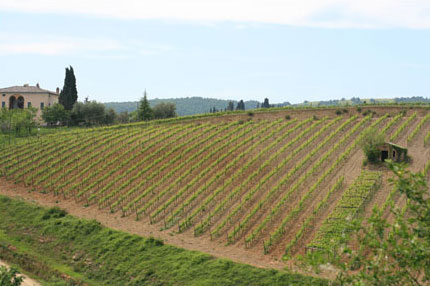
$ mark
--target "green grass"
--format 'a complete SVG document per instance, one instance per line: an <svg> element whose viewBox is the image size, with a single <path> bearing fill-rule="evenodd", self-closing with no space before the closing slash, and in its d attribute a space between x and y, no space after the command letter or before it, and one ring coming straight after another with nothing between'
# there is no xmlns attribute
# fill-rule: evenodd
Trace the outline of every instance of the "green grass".
<svg viewBox="0 0 430 286"><path fill-rule="evenodd" d="M132 235L104 227L97 222L79 219L69 215L59 209L47 209L18 200L0 196L0 258L19 265L24 270L40 278L47 285L209 285L328 285L328 281L270 269L261 269L223 259L218 259L206 254L182 249L165 244L160 240ZM74 283L66 282L62 274L66 274Z"/></svg>

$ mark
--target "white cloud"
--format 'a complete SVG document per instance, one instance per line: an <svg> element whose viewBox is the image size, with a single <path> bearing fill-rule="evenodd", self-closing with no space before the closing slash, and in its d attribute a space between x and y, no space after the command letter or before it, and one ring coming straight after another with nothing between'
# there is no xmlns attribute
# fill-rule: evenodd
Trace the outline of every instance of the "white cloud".
<svg viewBox="0 0 430 286"><path fill-rule="evenodd" d="M49 36L40 36L36 37L33 35L23 34L17 35L15 34L1 33L0 38L5 40L0 40L0 56L27 54L56 56L59 55L78 55L91 58L97 57L102 58L122 59L136 54L141 55L154 55L168 52L172 50L171 46L163 45L147 45L138 41L125 43L107 38L86 38Z"/></svg>
<svg viewBox="0 0 430 286"><path fill-rule="evenodd" d="M1 0L0 5L0 10L9 11L55 13L73 13L129 19L171 19L203 22L218 21L252 22L286 24L300 26L374 28L385 27L430 28L430 0L424 0L300 0L196 0L98 0Z"/></svg>
<svg viewBox="0 0 430 286"><path fill-rule="evenodd" d="M58 37L50 36L36 37L24 34L18 35L1 34L0 38L5 40L0 41L0 55L32 54L45 55L59 55L80 53L87 52L107 52L125 50L124 46L117 42L109 39L91 39L67 37Z"/></svg>

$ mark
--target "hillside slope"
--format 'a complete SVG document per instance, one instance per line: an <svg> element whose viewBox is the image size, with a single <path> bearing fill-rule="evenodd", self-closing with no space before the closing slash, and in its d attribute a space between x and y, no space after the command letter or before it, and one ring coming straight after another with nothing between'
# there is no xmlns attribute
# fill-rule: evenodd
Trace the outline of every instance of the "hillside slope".
<svg viewBox="0 0 430 286"><path fill-rule="evenodd" d="M383 205L392 192L386 181L389 174L384 167L364 167L360 143L364 131L373 128L383 131L389 141L408 147L412 158L411 169L422 170L430 157L430 152L423 142L430 130L430 120L425 109L409 109L368 107L374 112L357 111L351 108L340 114L333 109L303 110L288 110L250 115L242 114L187 121L180 120L153 124L138 124L46 136L37 141L17 146L9 146L0 156L0 170L6 179L38 191L51 194L59 199L71 199L84 206L112 213L112 217L122 216L131 220L138 220L142 228L157 229L161 237L175 237L196 242L201 249L225 249L227 258L234 250L241 255L276 260L285 255L292 256L304 252L306 246L313 246L313 240L325 232L326 220L337 214L351 187L361 184L363 169L369 169L382 179L365 198L348 202L355 204L347 207L368 212L373 204Z"/></svg>

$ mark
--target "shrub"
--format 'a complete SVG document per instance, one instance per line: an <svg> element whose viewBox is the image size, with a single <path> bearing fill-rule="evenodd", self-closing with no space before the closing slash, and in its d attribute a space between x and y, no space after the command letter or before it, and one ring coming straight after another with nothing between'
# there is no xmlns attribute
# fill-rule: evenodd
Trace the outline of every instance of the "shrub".
<svg viewBox="0 0 430 286"><path fill-rule="evenodd" d="M18 286L22 284L23 278L22 276L18 276L19 272L13 268L9 269L8 269L4 266L0 266L0 285L3 286Z"/></svg>
<svg viewBox="0 0 430 286"><path fill-rule="evenodd" d="M382 145L384 142L384 135L378 132L377 128L372 128L367 131L363 136L363 138L361 142L363 151L369 163L374 163L378 161L379 157L379 153L378 147Z"/></svg>
<svg viewBox="0 0 430 286"><path fill-rule="evenodd" d="M372 113L372 111L371 110L367 110L363 112L362 115L365 116L366 116Z"/></svg>
<svg viewBox="0 0 430 286"><path fill-rule="evenodd" d="M362 109L359 105L356 109L358 113L361 113Z"/></svg>
<svg viewBox="0 0 430 286"><path fill-rule="evenodd" d="M254 113L250 111L249 110L248 114L250 117L254 116Z"/></svg>
<svg viewBox="0 0 430 286"><path fill-rule="evenodd" d="M286 120L290 120L291 118L291 116L290 115L286 115L285 118Z"/></svg>
<svg viewBox="0 0 430 286"><path fill-rule="evenodd" d="M337 114L335 115L341 115L342 113L343 112L339 109L338 110L337 109L335 113Z"/></svg>
<svg viewBox="0 0 430 286"><path fill-rule="evenodd" d="M45 212L42 218L42 219L47 220L45 219L56 218L61 218L67 215L67 213L65 210L61 209L58 207L52 207L45 211Z"/></svg>
<svg viewBox="0 0 430 286"><path fill-rule="evenodd" d="M160 246L164 245L164 241L160 239L152 237L151 235L145 242L145 244L149 245Z"/></svg>

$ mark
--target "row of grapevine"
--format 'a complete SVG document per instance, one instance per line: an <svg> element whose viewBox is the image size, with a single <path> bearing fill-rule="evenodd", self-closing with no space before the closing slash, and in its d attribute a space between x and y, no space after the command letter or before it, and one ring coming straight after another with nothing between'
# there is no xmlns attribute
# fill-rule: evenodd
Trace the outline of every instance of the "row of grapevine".
<svg viewBox="0 0 430 286"><path fill-rule="evenodd" d="M79 197L86 196L88 202L92 202L97 196L100 190L103 190L113 186L120 179L116 180L116 179L109 181L109 178L115 177L118 172L130 164L141 156L149 153L160 144L166 141L166 139L172 131L174 131L175 126L167 126L169 127L159 129L153 128L149 129L150 131L142 136L139 136L139 143L135 145L133 141L128 143L124 148L120 146L116 148L119 154L110 160L106 159L106 163L101 165L93 172L100 176L85 186L81 188L81 191L76 195ZM138 156L133 155L138 153ZM141 137L146 138L142 140Z"/></svg>
<svg viewBox="0 0 430 286"><path fill-rule="evenodd" d="M380 131L384 134L395 124L399 121L400 121L403 116L403 114L401 113L399 113Z"/></svg>
<svg viewBox="0 0 430 286"><path fill-rule="evenodd" d="M205 176L210 175L210 172L217 169L218 166L228 158L232 156L231 155L242 147L254 140L254 136L248 136L251 130L245 129L240 133L226 141L223 146L225 147L233 145L233 147L227 149L227 151L220 156L213 162L205 168L200 170L199 175L195 177L184 186L175 192L176 193L155 210L150 216L151 221L154 221L159 214L164 211L172 204L177 201L185 194L195 186L198 186L198 182L202 181ZM148 204L139 210L138 213L141 213L145 211L153 204L157 201L157 202L172 188L168 188L160 193L154 198L148 202ZM214 181L218 177L215 175L205 179L205 185L211 186ZM262 123L263 122L258 122L254 128L258 130ZM239 143L233 144L231 143L239 141ZM212 158L211 154L208 158ZM219 169L223 170L223 168L218 168Z"/></svg>
<svg viewBox="0 0 430 286"><path fill-rule="evenodd" d="M129 156L122 160L121 164L117 165L118 171L122 171L120 173L115 175L114 178L102 187L98 189L94 192L90 194L88 199L90 203L97 198L98 204L100 208L103 207L102 202L99 201L101 197L110 192L118 184L122 181L127 179L131 172L138 169L139 167L144 165L145 163L155 159L160 152L160 150L165 150L169 147L168 140L170 140L190 131L191 125L182 125L180 126L172 126L166 131L163 130L159 132L163 135L158 137L157 136L158 140L151 140L150 144L144 146L140 153L143 155L143 156ZM155 149L155 152L149 153L149 156L144 156L148 152Z"/></svg>
<svg viewBox="0 0 430 286"><path fill-rule="evenodd" d="M179 226L179 231L183 230L187 227L192 224L193 220L204 210L209 208L209 204L213 203L218 195L226 190L228 186L238 179L242 175L252 166L266 154L286 139L290 135L311 121L311 117L310 119L302 121L294 127L284 133L258 153L258 155L252 160L244 164L241 169L238 170L225 185L215 191L202 203L198 209L194 210L192 214L187 217ZM197 225L195 229L195 235L202 233L211 223L212 219L222 211L225 207L239 192L243 190L250 181L257 176L257 174L267 166L285 150L291 146L306 134L318 126L319 121L306 129L301 133L279 149L267 160L261 165L259 169L243 180L240 185L234 188L229 192L228 196L218 203L214 209L209 213L208 217Z"/></svg>
<svg viewBox="0 0 430 286"><path fill-rule="evenodd" d="M166 219L167 224L172 224L179 215L184 212L184 210L192 205L195 200L205 192L207 192L212 183L216 179L221 179L222 174L229 172L232 168L236 166L238 162L242 163L242 168L239 170L244 170L244 166L249 165L249 162L255 161L255 157L249 161L246 161L246 158L250 158L250 154L265 142L271 138L276 134L282 133L283 130L290 126L293 122L291 121L285 124L280 124L277 128L273 129L272 125L264 131L273 131L268 134L263 133L259 140L255 141L253 144L243 151L231 161L221 170L214 174L210 180L206 182L205 186L197 190L178 207L174 210L173 210L171 215ZM221 183L223 184L213 191L210 195L211 199L209 200L211 201L219 194L224 190L232 183L237 179L237 175L242 172L236 172ZM206 208L205 204L201 204L200 208Z"/></svg>
<svg viewBox="0 0 430 286"><path fill-rule="evenodd" d="M421 120L411 133L408 136L407 141L410 142L412 141L421 129L426 122L430 120L430 113L421 119Z"/></svg>
<svg viewBox="0 0 430 286"><path fill-rule="evenodd" d="M402 124L391 136L390 139L390 141L394 141L409 124L416 118L417 114L416 112L405 121Z"/></svg>
<svg viewBox="0 0 430 286"><path fill-rule="evenodd" d="M99 156L104 152L110 150L108 154L113 155L117 151L113 147L117 145L121 145L128 141L129 139L134 138L134 140L137 140L138 131L130 133L121 133L119 132L113 137L106 138L94 145L94 141L86 144L80 144L79 148L75 149L69 149L68 151L56 156L57 158L56 160L54 157L51 163L45 165L45 167L41 166L35 174L33 174L33 177L36 178L32 185L42 185L45 181L54 179L56 173L58 173L63 169L66 162L77 154L84 152L90 152L87 154L92 154L87 158L99 158L98 160L94 160L91 164L91 170L93 170L95 166L102 162L106 159L106 156ZM106 144L107 139L108 141L109 139L110 145ZM83 179L82 184L84 184L87 182ZM94 171L91 175L95 173Z"/></svg>
<svg viewBox="0 0 430 286"><path fill-rule="evenodd" d="M89 150L85 149L85 151L74 156L63 162L62 167L63 170L52 180L44 187L51 189L54 189L54 193L62 192L65 195L64 191L69 184L71 184L70 176L77 172L87 164L88 164L92 150L98 150L99 146L94 146ZM150 140L156 139L162 133L157 133L155 129L151 129L147 128L143 133L137 130L138 134L135 138L131 138L130 140L115 142L111 140L103 142L102 144L107 145L108 148L114 150L116 154L126 146L134 145L121 155L131 154L137 150L141 146L135 142L139 141L142 144ZM74 197L78 199L81 195L80 192L86 192L90 186L94 186L100 184L103 180L98 179L92 182L89 186L84 184L88 184L87 178L79 180L83 183L80 190ZM93 170L94 174L99 174L101 167L105 169L120 161L123 156L116 156L114 160L109 160L104 156L102 157L105 159L106 165L101 165L97 170ZM141 141L141 137L147 137L145 140Z"/></svg>
<svg viewBox="0 0 430 286"><path fill-rule="evenodd" d="M313 191L329 174L334 173L334 170L339 167L342 162L348 157L360 142L362 137L365 132L362 132L354 141L320 177L317 182L313 185L303 197L294 210L289 213L275 232L272 233L268 241L263 243L265 254L269 251L274 242L275 238L279 238L283 231L288 221L295 216L299 212L303 205L305 200L309 197L309 193ZM324 207L327 201L333 192L339 188L343 181L343 177L341 177L329 192L325 196L322 201L319 202L315 208L314 206L313 214L307 218L301 227L292 240L288 242L285 248L285 253L287 256L291 255L291 250L295 245L299 239L303 236L305 230L314 219L316 214L323 207ZM385 115L372 123L366 130L369 130L379 125L382 121L388 117L388 114Z"/></svg>
<svg viewBox="0 0 430 286"><path fill-rule="evenodd" d="M99 205L108 204L111 199L115 197L137 180L143 178L147 181L149 181L156 176L160 174L160 168L156 166L158 166L161 162L165 162L167 158L170 158L172 154L174 154L186 146L195 141L195 137L189 135L194 135L195 131L203 136L213 128L207 128L207 126L194 126L193 128L187 129L187 131L182 134L177 136L176 139L179 143L183 138L185 140L181 143L175 144L172 149L167 147L173 147L166 144L166 147L160 148L155 152L151 156L153 159L146 164L141 162L147 161L147 159L140 162L131 167L126 171L128 176L121 185L118 186L110 192L99 198L98 203ZM130 176L133 171L138 170L134 175ZM148 175L146 174L151 171L153 172ZM171 163L170 159L167 163Z"/></svg>
<svg viewBox="0 0 430 286"><path fill-rule="evenodd" d="M221 128L214 134L223 136L215 137L210 136L205 139L209 144L201 146L199 150L190 156L186 157L184 161L179 164L164 176L165 180L161 180L149 186L148 188L144 189L145 181L142 181L136 185L126 194L127 198L126 204L122 206L122 213L127 215L130 209L137 210L137 206L148 196L155 193L155 189L163 183L167 181L181 170L188 166L191 167L185 173L177 175L173 186L179 184L193 171L204 162L199 156L211 150L214 152L219 152L222 148L211 149L221 142L237 133L243 126L239 126L234 123L230 123ZM138 214L136 219L139 219ZM210 139L215 138L214 141ZM194 160L200 160L197 162ZM124 200L122 197L120 200ZM234 126L237 127L230 128Z"/></svg>
<svg viewBox="0 0 430 286"><path fill-rule="evenodd" d="M330 251L336 247L342 240L350 228L349 223L357 214L363 208L365 204L376 190L380 187L382 176L380 172L370 171L363 171L355 181L342 195L335 208L325 220L312 241L308 245L307 247L313 249L318 249Z"/></svg>
<svg viewBox="0 0 430 286"><path fill-rule="evenodd" d="M305 234L306 230L311 227L311 226L319 215L322 210L328 206L328 203L332 196L335 193L342 188L344 182L344 178L345 177L341 176L325 195L321 201L319 201L317 205L313 208L313 212L306 219L302 224L300 228L295 234L293 238L289 241L285 247L285 254L288 258L293 254L292 251L294 247L298 242ZM264 253L268 253L269 249L268 249L266 244L263 244L264 248Z"/></svg>
<svg viewBox="0 0 430 286"><path fill-rule="evenodd" d="M224 128L216 128L216 125L213 125L205 131L204 136L200 136L199 140L193 140L189 143L194 143L188 147L184 150L180 152L166 163L156 170L156 173L151 174L150 176L145 179L140 181L131 188L126 192L121 195L109 208L114 209L120 205L122 210L123 216L127 210L123 205L128 203L130 199L134 196L134 194L144 189L144 186L148 184L149 179L153 177L162 173L166 169L170 166L176 164L179 160L187 158L188 154L197 148L202 146L206 142L210 140L226 130L231 127L228 125L224 126ZM146 191L151 192L171 177L184 165L187 160L183 160L182 163L171 169L167 174L163 174L163 180L158 180L152 184L149 188L146 188ZM184 141L181 147L186 145Z"/></svg>
<svg viewBox="0 0 430 286"><path fill-rule="evenodd" d="M27 185L35 176L35 172L40 171L40 167L51 162L57 158L58 154L65 153L68 149L72 150L79 149L79 147L82 143L77 137L73 137L68 141L64 141L60 144L54 144L48 150L38 151L28 154L28 156L18 156L17 159L12 161L11 165L5 165L4 168L8 169L6 176L14 175L16 180L20 181L20 178L26 175L25 182ZM115 135L108 133L103 133L100 137L96 138L87 137L83 144L90 147L90 144L99 143L105 140L105 138L109 138L115 136ZM34 174L29 174L34 172Z"/></svg>
<svg viewBox="0 0 430 286"><path fill-rule="evenodd" d="M275 166L265 175L261 176L261 174L266 167L270 168L273 164L272 163L276 159L291 146L324 122L318 121L314 123L289 142L281 149L267 160L256 170L251 174L250 178L261 178L257 184L255 184L249 191L244 188L240 188L246 190L245 192L241 197L240 202L221 222L216 225L214 230L211 232L211 236L217 237L221 231L240 211L244 209L247 204L251 201L259 190L261 190L263 185L264 185L289 163L299 152L303 150L331 126L340 119L335 120L330 122L323 127L320 131L316 133L297 147L286 157L279 163ZM202 224L199 224L196 228L199 230Z"/></svg>
<svg viewBox="0 0 430 286"><path fill-rule="evenodd" d="M321 169L324 162L328 161L328 158L338 150L351 138L360 130L362 126L370 120L370 115L359 122L350 130L334 145L325 153L321 156L317 162L303 175L289 189L282 198L265 218L245 240L247 243L251 243L270 221L275 217L290 198L293 193L297 192L300 186L313 177L316 172ZM270 235L269 240L264 242L265 249L267 249L278 242L284 233L286 225L302 211L305 205L306 201L310 198L314 191L318 189L323 181L339 167L344 161L346 155L340 155L332 165L328 168L325 171L318 179L316 183L310 188L307 191L301 198L294 209L285 216L281 223ZM344 153L349 151L347 149Z"/></svg>

